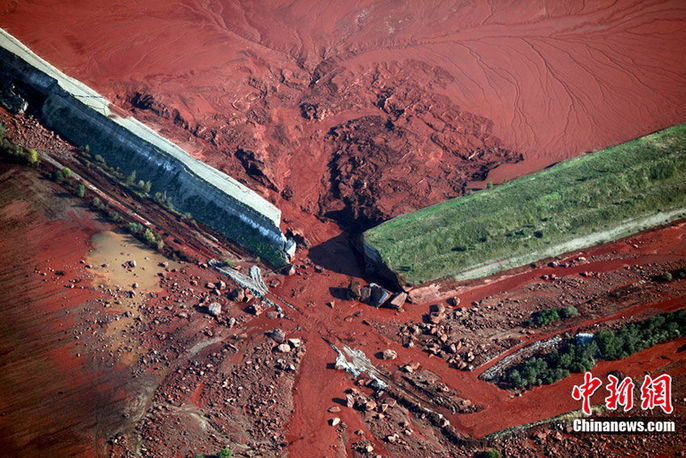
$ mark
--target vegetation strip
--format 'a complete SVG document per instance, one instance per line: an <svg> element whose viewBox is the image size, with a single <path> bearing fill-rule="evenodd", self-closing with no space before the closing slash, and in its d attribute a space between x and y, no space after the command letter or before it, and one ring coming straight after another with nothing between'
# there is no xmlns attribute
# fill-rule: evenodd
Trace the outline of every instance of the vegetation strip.
<svg viewBox="0 0 686 458"><path fill-rule="evenodd" d="M654 225L662 224L684 216L686 205L686 124L682 124L617 146L562 162L542 171L478 192L427 207L418 211L399 216L365 232L364 242L379 254L380 259L403 283L416 284L451 276L459 280L482 276L537 260L622 237Z"/></svg>
<svg viewBox="0 0 686 458"><path fill-rule="evenodd" d="M686 332L686 311L682 309L668 314L657 315L643 321L626 324L616 331L606 329L598 331L588 343L578 343L572 338L567 339L556 349L544 356L533 357L511 369L499 384L505 387L528 388L539 385L553 383L568 376L570 372L581 372L589 370L594 366L597 359L610 360L624 359L634 353L683 336Z"/></svg>

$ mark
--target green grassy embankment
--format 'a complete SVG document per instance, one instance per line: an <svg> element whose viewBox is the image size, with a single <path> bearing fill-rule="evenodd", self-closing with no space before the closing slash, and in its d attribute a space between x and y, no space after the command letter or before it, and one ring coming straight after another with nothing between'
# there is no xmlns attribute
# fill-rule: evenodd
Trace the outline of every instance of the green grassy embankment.
<svg viewBox="0 0 686 458"><path fill-rule="evenodd" d="M459 280L479 277L555 255L616 239L686 216L686 123L626 143L565 161L541 171L492 188L430 206L392 219L364 233L364 242L377 251L383 263L400 278L401 283L417 284L449 276Z"/></svg>

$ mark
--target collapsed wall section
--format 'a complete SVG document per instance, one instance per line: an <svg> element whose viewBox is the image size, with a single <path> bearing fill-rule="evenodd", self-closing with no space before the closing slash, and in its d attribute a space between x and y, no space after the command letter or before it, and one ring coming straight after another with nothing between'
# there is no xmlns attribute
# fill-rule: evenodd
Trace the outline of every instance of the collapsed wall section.
<svg viewBox="0 0 686 458"><path fill-rule="evenodd" d="M212 227L232 241L256 254L263 260L276 267L286 265L295 248L294 242L286 239L279 227L281 214L280 210L250 189L225 174L193 158L177 146L133 118L122 118L111 112L107 100L83 84L66 76L34 54L10 35L0 29L0 78L5 86L17 86L29 99L35 110L40 112L46 125L68 141L79 146L89 145L91 151L102 156L107 163L128 174L135 170L138 178L151 183L151 193L165 192L170 203L179 211L190 214L197 220Z"/></svg>

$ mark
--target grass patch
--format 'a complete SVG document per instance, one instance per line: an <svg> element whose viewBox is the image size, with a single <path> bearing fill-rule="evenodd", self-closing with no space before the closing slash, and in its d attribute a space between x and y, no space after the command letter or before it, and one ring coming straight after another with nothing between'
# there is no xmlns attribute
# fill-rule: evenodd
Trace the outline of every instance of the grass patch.
<svg viewBox="0 0 686 458"><path fill-rule="evenodd" d="M614 147L568 160L544 170L489 189L433 205L392 219L364 233L365 242L378 251L382 261L405 283L415 284L450 276L454 276L491 262L524 256L526 262L550 256L551 248L581 238L613 229L632 220L686 207L686 123ZM629 228L624 233L614 234L615 239L636 231ZM598 241L590 241L586 246L594 245Z"/></svg>

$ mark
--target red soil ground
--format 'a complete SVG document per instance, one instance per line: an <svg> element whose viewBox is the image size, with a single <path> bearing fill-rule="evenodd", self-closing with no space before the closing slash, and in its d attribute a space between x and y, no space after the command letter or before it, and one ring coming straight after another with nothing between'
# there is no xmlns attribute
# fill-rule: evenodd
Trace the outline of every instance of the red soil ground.
<svg viewBox="0 0 686 458"><path fill-rule="evenodd" d="M378 331L378 325L420 320L430 303L458 294L466 305L506 291L519 298L544 275L576 278L581 271L614 272L629 264L662 267L684 261L683 226L674 226L634 238L639 250L624 240L584 254L592 261L580 267L519 269L484 281L426 289L403 314L331 297L352 278L364 275L349 243L336 224L316 218L329 214L339 223L364 225L459 194L473 182L504 180L533 171L559 160L616 143L686 120L686 67L681 44L686 41L684 2L580 2L563 6L557 1L457 7L443 3L428 10L421 2L355 2L314 8L312 2L302 1L278 8L267 4L160 0L141 2L121 1L98 7L91 2L23 1L0 6L0 25L64 72L84 81L203 160L245 181L283 208L285 226L298 230L313 244L297 264L298 274L280 279L275 291L298 307L285 320L247 319L245 352L273 325L304 339L308 350L299 365L291 398L293 409L283 433L291 456L330 456L350 452L355 429L375 444L376 453L402 454L372 431L367 418L346 407L338 414L347 430L328 426L327 408L353 384L348 374L327 367L336 356L322 336L337 345L364 349L373 362L394 371L402 364L417 360L465 398L486 408L475 414L448 416L458 432L479 437L511 426L547 418L577 408L569 395L576 376L510 399L510 393L477 378L480 372L457 371L418 348L404 348L396 339ZM674 361L683 369L682 342L672 342L636 355L621 364L623 372L637 376L644 370L661 370ZM151 428L146 447L173 436L174 427L160 419L146 423ZM679 308L681 297L645 304L634 313ZM212 384L183 382L191 388L185 404L198 404ZM398 351L398 360L384 363L371 356L387 347ZM161 393L179 393L179 382L170 377ZM163 350L169 344L151 337L146 345ZM620 367L620 363L600 363L599 374ZM223 335L230 332L213 322L206 328ZM208 411L225 409L216 395ZM431 430L415 424L431 444ZM311 261L324 267L323 273L315 273ZM188 279L179 275L176 281L188 287ZM84 249L85 238L76 244L76 252ZM174 317L173 325L190 334ZM603 292L601 284L587 293ZM192 445L208 438L199 434ZM245 317L236 306L230 312ZM531 453L543 453L529 443Z"/></svg>

